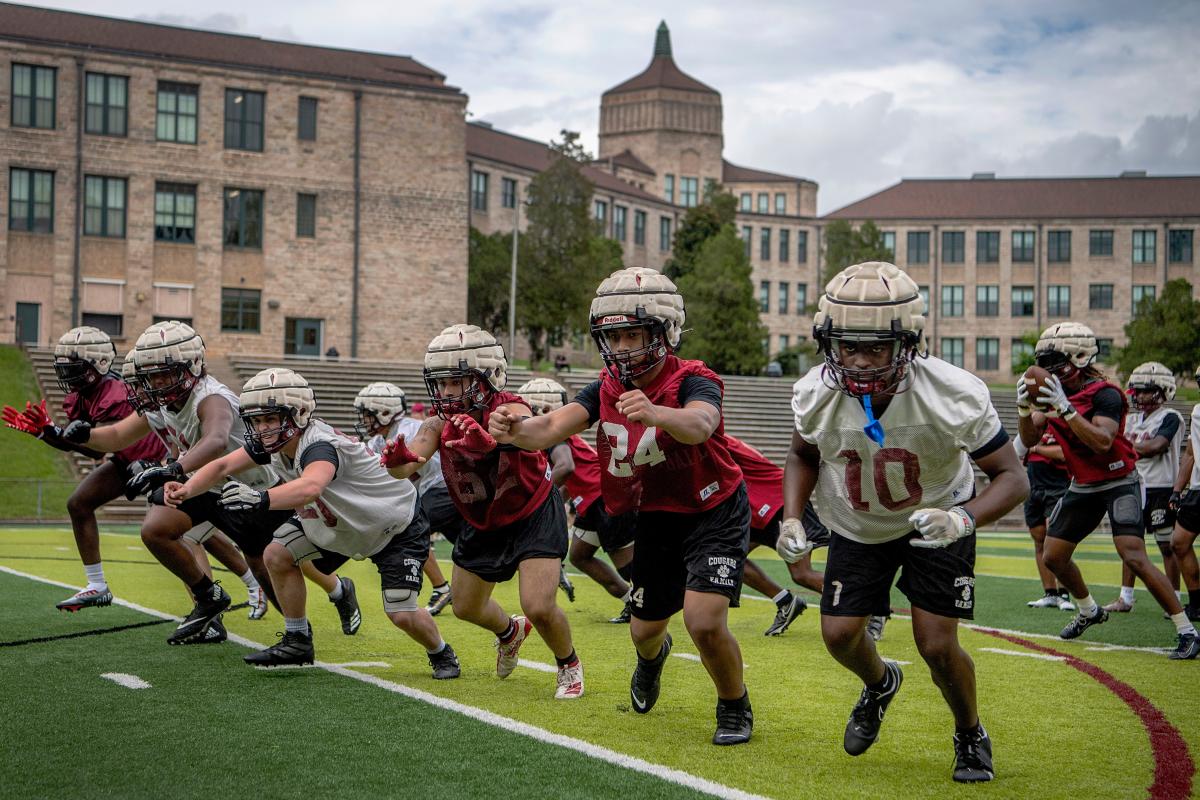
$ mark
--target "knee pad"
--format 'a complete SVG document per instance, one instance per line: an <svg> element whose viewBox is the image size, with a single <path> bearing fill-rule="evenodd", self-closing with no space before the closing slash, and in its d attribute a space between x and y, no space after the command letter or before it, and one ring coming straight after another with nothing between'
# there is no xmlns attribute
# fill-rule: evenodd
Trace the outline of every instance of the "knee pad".
<svg viewBox="0 0 1200 800"><path fill-rule="evenodd" d="M1110 512L1113 523L1124 525L1139 525L1142 521L1142 512L1138 498L1127 494L1116 498L1111 507Z"/></svg>
<svg viewBox="0 0 1200 800"><path fill-rule="evenodd" d="M418 592L407 589L382 589L384 611L390 613L416 611L418 606Z"/></svg>

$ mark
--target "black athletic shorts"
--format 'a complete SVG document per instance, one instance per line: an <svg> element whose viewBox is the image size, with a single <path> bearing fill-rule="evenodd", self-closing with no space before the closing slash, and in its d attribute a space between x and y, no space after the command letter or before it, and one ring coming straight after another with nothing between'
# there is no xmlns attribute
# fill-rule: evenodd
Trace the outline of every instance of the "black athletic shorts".
<svg viewBox="0 0 1200 800"><path fill-rule="evenodd" d="M1141 487L1137 479L1098 491L1084 492L1074 489L1068 490L1059 501L1048 520L1048 536L1078 544L1096 529L1107 512L1113 536L1126 535L1144 538Z"/></svg>
<svg viewBox="0 0 1200 800"><path fill-rule="evenodd" d="M376 566L381 578L382 590L409 590L419 594L422 584L422 568L429 553L430 539L429 521L419 505L412 520L406 528L392 537L382 549L367 558ZM319 553L318 557L311 562L318 570L328 575L334 573L349 560L349 556L327 550L314 545Z"/></svg>
<svg viewBox="0 0 1200 800"><path fill-rule="evenodd" d="M828 547L830 539L830 531L821 521L811 502L806 504L801 520L807 538L814 548ZM780 534L780 528L783 518L783 512L780 508L765 527L759 529L751 528L750 537L751 545L761 545L774 549Z"/></svg>
<svg viewBox="0 0 1200 800"><path fill-rule="evenodd" d="M573 526L577 531L593 533L600 546L608 554L629 546L634 543L637 512L630 512L616 516L610 516L604 507L603 500L598 498L591 504L583 515L577 515ZM586 541L586 537L576 536Z"/></svg>
<svg viewBox="0 0 1200 800"><path fill-rule="evenodd" d="M1176 515L1169 507L1170 496L1173 491L1171 487L1156 487L1145 489L1145 502L1143 508L1143 524L1147 533L1154 534L1156 539L1169 542L1171 533L1174 527Z"/></svg>
<svg viewBox="0 0 1200 800"><path fill-rule="evenodd" d="M1200 533L1200 489L1190 489L1183 493L1176 516L1176 522L1180 527L1193 534Z"/></svg>
<svg viewBox="0 0 1200 800"><path fill-rule="evenodd" d="M733 607L738 607L743 572L749 544L750 511L744 482L729 498L708 511L693 514L659 511L639 512L636 524L635 547L632 563L632 615L640 619L650 621L666 619L682 609L686 590L725 595Z"/></svg>
<svg viewBox="0 0 1200 800"><path fill-rule="evenodd" d="M918 548L908 544L919 535L915 531L898 539L880 544L862 544L835 532L832 536L824 572L824 586L821 602L821 615L860 617L875 615L891 615L890 591L898 569L901 573L897 586L905 595L912 606L943 617L973 619L974 591L975 536L968 536L942 548Z"/></svg>
<svg viewBox="0 0 1200 800"><path fill-rule="evenodd" d="M565 512L561 496L557 488L552 488L544 503L527 517L513 524L489 531L479 531L464 520L458 539L453 546L452 559L455 564L489 582L502 582L512 579L522 561L535 558L553 558L561 561L567 554L568 538Z"/></svg>
<svg viewBox="0 0 1200 800"><path fill-rule="evenodd" d="M189 516L193 527L203 523L209 523L230 537L246 556L260 557L272 539L275 530L285 523L295 514L291 509L255 511L230 511L219 504L220 494L214 491L209 491L184 501L176 508ZM164 487L150 493L149 502L154 505L165 505L163 498Z"/></svg>
<svg viewBox="0 0 1200 800"><path fill-rule="evenodd" d="M1069 488L1070 478L1068 474L1043 462L1034 462L1027 465L1027 474L1030 486L1030 491L1024 505L1024 516L1027 529L1045 524L1058 501Z"/></svg>
<svg viewBox="0 0 1200 800"><path fill-rule="evenodd" d="M420 505L428 519L431 533L440 533L445 538L452 543L456 541L464 521L458 510L454 505L446 486L441 484L421 494L420 499Z"/></svg>

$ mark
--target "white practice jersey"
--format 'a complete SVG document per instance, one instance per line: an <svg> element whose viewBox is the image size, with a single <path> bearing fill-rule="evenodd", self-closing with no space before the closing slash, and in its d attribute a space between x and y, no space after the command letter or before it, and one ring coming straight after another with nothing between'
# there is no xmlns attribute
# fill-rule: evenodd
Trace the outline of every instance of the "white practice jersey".
<svg viewBox="0 0 1200 800"><path fill-rule="evenodd" d="M358 559L369 557L384 547L393 536L406 528L415 516L418 493L411 481L393 478L379 463L379 457L363 444L337 432L322 420L313 419L302 433L294 461L281 453L271 454L272 465L287 482L300 476L306 450L319 443L328 443L336 450L339 463L335 476L316 501L296 511L306 537L320 548Z"/></svg>
<svg viewBox="0 0 1200 800"><path fill-rule="evenodd" d="M1183 438L1183 420L1179 413L1165 406L1161 406L1146 416L1140 411L1131 411L1127 416L1125 434L1131 443L1146 442L1156 437L1164 423L1172 418L1176 426L1174 433L1170 436L1167 448L1157 456L1149 457L1139 456L1136 465L1138 472L1143 484L1146 488L1168 488L1173 487L1179 468Z"/></svg>
<svg viewBox="0 0 1200 800"><path fill-rule="evenodd" d="M177 453L175 448L176 440L170 434L167 425L160 409L157 408L143 412L143 416L152 432L157 436L167 449L169 458L177 458Z"/></svg>
<svg viewBox="0 0 1200 800"><path fill-rule="evenodd" d="M1200 489L1200 403L1192 409L1190 426L1189 439L1194 460L1188 486L1191 489Z"/></svg>
<svg viewBox="0 0 1200 800"><path fill-rule="evenodd" d="M234 415L225 450L226 454L245 447L244 425L238 415L240 405L238 396L223 384L211 376L206 375L197 381L184 406L177 412L160 405L158 412L164 424L169 441L168 447L181 456L202 438L201 423L197 413L198 405L210 395L218 395L230 403ZM277 483L277 477L269 467L255 466L233 475L238 480L256 489L266 489ZM219 487L212 490L219 492Z"/></svg>
<svg viewBox="0 0 1200 800"><path fill-rule="evenodd" d="M863 429L867 421L861 401L827 385L822 378L823 364L812 369L795 384L792 404L797 433L820 450L821 463L814 498L824 522L833 530L857 542L875 544L896 540L913 530L907 518L918 508L948 509L970 500L975 483L970 455L1002 436L1003 428L984 383L971 374L935 357L919 358L909 365L904 390L896 394L880 418L886 436L882 447L867 437Z"/></svg>
<svg viewBox="0 0 1200 800"><path fill-rule="evenodd" d="M375 454L382 454L385 446L400 435L404 435L406 442L411 443L424 422L408 417L396 417L384 434L377 434L368 440L367 445ZM418 470L418 491L421 495L434 488L445 485L445 481L441 468L440 453L436 451Z"/></svg>

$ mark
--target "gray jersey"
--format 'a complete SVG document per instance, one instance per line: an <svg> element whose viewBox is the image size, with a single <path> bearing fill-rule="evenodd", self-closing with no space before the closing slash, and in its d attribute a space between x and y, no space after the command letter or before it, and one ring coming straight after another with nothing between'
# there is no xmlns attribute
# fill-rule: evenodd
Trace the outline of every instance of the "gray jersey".
<svg viewBox="0 0 1200 800"><path fill-rule="evenodd" d="M198 405L210 395L218 395L229 403L234 413L234 419L228 435L224 455L241 449L245 446L244 426L238 415L239 399L229 388L211 376L206 375L197 381L183 407L178 412L161 405L159 410L171 447L181 456L202 438L201 423L197 413ZM236 479L256 489L267 489L278 481L270 467L254 466L233 475Z"/></svg>
<svg viewBox="0 0 1200 800"><path fill-rule="evenodd" d="M1126 421L1125 434L1131 443L1146 442L1155 438L1164 421L1169 417L1177 418L1178 426L1167 447L1162 453L1152 457L1139 456L1136 466L1145 488L1172 488L1179 469L1183 432L1183 418L1175 411L1165 406L1161 406L1147 416L1140 411L1130 412Z"/></svg>
<svg viewBox="0 0 1200 800"><path fill-rule="evenodd" d="M305 536L320 548L358 559L369 557L384 547L392 537L407 527L415 515L418 493L411 481L393 478L379 463L379 457L362 443L338 433L322 420L313 419L303 431L294 461L281 453L271 454L272 465L286 481L295 480L302 472L300 465L307 449L320 442L331 444L337 452L339 463L334 479L325 487L318 499L297 511Z"/></svg>
<svg viewBox="0 0 1200 800"><path fill-rule="evenodd" d="M820 467L814 500L828 526L852 540L868 544L884 543L902 537L913 529L907 518L919 508L948 509L971 499L975 477L969 455L995 440L1003 430L986 386L976 377L935 357L919 358L909 365L905 388L894 396L880 419L886 435L882 448L865 435L866 416L861 401L827 385L821 374L823 366L817 366L795 384L792 403L797 433L820 450Z"/></svg>
<svg viewBox="0 0 1200 800"><path fill-rule="evenodd" d="M397 417L383 434L375 434L366 444L375 454L382 454L384 447L400 435L404 435L407 442L411 443L423 424L421 421L408 417ZM423 494L432 489L446 484L441 468L440 453L436 451L416 472L419 477L417 485L419 494Z"/></svg>

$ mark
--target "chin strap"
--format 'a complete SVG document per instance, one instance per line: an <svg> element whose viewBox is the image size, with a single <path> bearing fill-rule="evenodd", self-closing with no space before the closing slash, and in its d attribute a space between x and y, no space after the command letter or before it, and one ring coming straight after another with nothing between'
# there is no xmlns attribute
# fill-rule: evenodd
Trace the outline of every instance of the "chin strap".
<svg viewBox="0 0 1200 800"><path fill-rule="evenodd" d="M862 401L863 407L867 420L867 425L863 427L864 432L872 441L881 446L884 444L884 430L881 423L876 418L873 412L871 396L868 394L862 396Z"/></svg>

